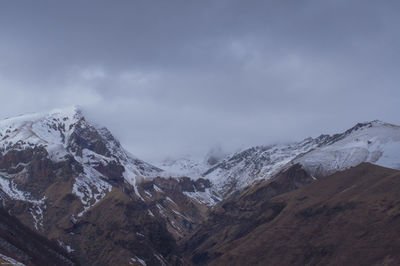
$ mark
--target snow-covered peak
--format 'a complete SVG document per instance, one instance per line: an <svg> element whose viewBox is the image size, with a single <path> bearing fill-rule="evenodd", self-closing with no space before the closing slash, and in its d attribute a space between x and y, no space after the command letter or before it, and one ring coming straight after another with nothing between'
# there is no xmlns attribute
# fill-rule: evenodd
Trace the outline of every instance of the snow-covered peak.
<svg viewBox="0 0 400 266"><path fill-rule="evenodd" d="M213 188L222 195L241 189L252 184L257 180L266 179L280 171L285 165L298 156L316 147L328 137L326 135L315 139L309 138L297 143L283 144L279 144L267 146L259 146L246 149L228 156L223 160L203 173L204 178L209 179L213 184Z"/></svg>
<svg viewBox="0 0 400 266"><path fill-rule="evenodd" d="M39 120L50 119L54 118L55 119L60 119L67 120L65 119L75 120L79 120L83 116L82 111L79 106L70 106L72 107L60 108L51 110L47 112L41 112L25 114L14 117L4 119L0 121L0 128L10 127L21 125L27 122L35 122Z"/></svg>
<svg viewBox="0 0 400 266"><path fill-rule="evenodd" d="M400 169L400 127L395 125L376 120L369 122L359 123L342 133L331 135L322 135L316 138L308 138L300 142L276 145L252 147L228 156L221 162L204 172L203 176L211 181L215 190L223 195L250 185L256 181L270 178L275 174L295 163L299 163L314 176L322 176L351 167L363 162L369 162L392 168Z"/></svg>
<svg viewBox="0 0 400 266"><path fill-rule="evenodd" d="M12 155L19 152L28 154L33 161L35 154L40 153L36 158L48 159L55 164L60 163L71 163L79 165L74 174L74 183L72 192L80 198L84 207L84 211L94 204L106 194L115 185L127 183L133 186L135 192L137 192L137 183L147 178L154 178L161 170L133 156L127 152L106 128L98 126L87 121L79 107L74 107L53 110L49 112L30 114L6 119L0 122L0 158L8 156L14 165L20 165L20 159L22 155L16 157ZM0 170L1 187L3 191L9 191L7 184L12 189L15 175ZM28 171L22 168L18 175L26 175ZM25 159L24 167L29 167L30 161ZM14 194L8 194L12 198ZM136 193L140 199L139 193Z"/></svg>
<svg viewBox="0 0 400 266"><path fill-rule="evenodd" d="M373 121L368 121L356 124L352 129L359 128L379 127L383 126L394 127L399 127L396 125L392 124L379 120L371 120Z"/></svg>
<svg viewBox="0 0 400 266"><path fill-rule="evenodd" d="M333 173L359 164L363 162L371 162L386 167L400 169L400 126L399 126L375 120L370 122L360 123L343 133L334 135L330 139L330 141L296 159L293 163L301 163L313 176L321 176Z"/></svg>
<svg viewBox="0 0 400 266"><path fill-rule="evenodd" d="M45 148L53 160L63 160L67 154L85 159L83 155L93 153L90 157L97 156L101 156L122 161L128 163L144 163L123 149L118 141L107 128L99 126L86 120L81 109L77 106L60 109L56 109L46 112L23 115L13 118L8 118L0 121L0 149L3 154L9 150L29 148L40 146ZM145 166L138 168L138 174L146 176ZM155 169L149 169L150 172Z"/></svg>
<svg viewBox="0 0 400 266"><path fill-rule="evenodd" d="M55 155L54 159L59 156L53 153L61 152L60 156L63 157L65 154L63 147L66 146L68 139L74 130L74 126L81 120L84 119L81 111L77 106L61 109L55 109L49 112L37 113L29 114L7 119L0 121L0 149L2 153L12 149L22 149L37 146L45 146L51 156Z"/></svg>

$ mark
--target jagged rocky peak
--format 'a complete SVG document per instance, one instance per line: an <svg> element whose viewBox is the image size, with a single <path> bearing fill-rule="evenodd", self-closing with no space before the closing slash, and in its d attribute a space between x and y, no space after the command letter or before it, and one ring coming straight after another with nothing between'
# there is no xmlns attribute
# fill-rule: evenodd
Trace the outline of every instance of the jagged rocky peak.
<svg viewBox="0 0 400 266"><path fill-rule="evenodd" d="M79 107L74 106L68 108L60 109L56 109L49 112L24 115L0 121L0 146L4 154L7 150L20 149L28 149L36 147L44 147L53 161L62 161L70 156L83 158L88 160L95 159L105 159L100 156L128 163L135 162L138 166L137 173L145 176L149 174L148 172L156 172L160 170L145 163L132 156L125 151L107 128L98 126L88 121Z"/></svg>
<svg viewBox="0 0 400 266"><path fill-rule="evenodd" d="M47 113L36 113L10 118L0 121L0 132L1 146L3 150L36 146L40 145L55 148L52 146L60 145L67 142L68 138L68 133L72 132L74 125L83 118L82 114L76 106L71 108L54 110Z"/></svg>
<svg viewBox="0 0 400 266"><path fill-rule="evenodd" d="M13 118L6 119L0 122L0 131L1 145L3 152L12 149L22 149L34 147L44 146L53 160L62 160L70 152L82 157L82 150L87 149L101 155L110 156L111 154L107 146L107 142L119 146L118 142L116 142L114 138L108 139L101 135L102 132L86 121L80 108L76 106L68 108L60 109L56 109L46 113L39 113L24 115Z"/></svg>
<svg viewBox="0 0 400 266"><path fill-rule="evenodd" d="M37 214L32 214L37 228L43 211L41 208L46 205L44 199L55 193L53 189L58 182L65 182L70 189L69 193L80 199L81 207L77 208L75 215L80 216L112 190L112 187L119 187L129 184L134 188L137 198L141 198L137 190L136 184L146 178L154 178L161 170L131 155L122 148L120 144L107 129L91 123L85 118L81 109L76 107L62 109L57 109L49 112L24 115L0 121L0 188L3 192L2 202L9 200L18 200L28 202L36 206Z"/></svg>

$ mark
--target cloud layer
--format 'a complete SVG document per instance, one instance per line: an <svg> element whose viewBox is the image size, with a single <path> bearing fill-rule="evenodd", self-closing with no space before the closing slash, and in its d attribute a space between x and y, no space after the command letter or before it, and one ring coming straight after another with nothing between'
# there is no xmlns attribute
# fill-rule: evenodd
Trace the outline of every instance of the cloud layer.
<svg viewBox="0 0 400 266"><path fill-rule="evenodd" d="M151 161L159 160L167 156L188 153L200 156L217 144L230 151L242 147L284 141L299 140L305 137L344 130L359 121L378 119L399 124L400 38L399 18L400 6L397 1L247 1L122 1L4 1L0 3L0 110L2 117L77 104L83 106L90 118L109 127L133 154Z"/></svg>

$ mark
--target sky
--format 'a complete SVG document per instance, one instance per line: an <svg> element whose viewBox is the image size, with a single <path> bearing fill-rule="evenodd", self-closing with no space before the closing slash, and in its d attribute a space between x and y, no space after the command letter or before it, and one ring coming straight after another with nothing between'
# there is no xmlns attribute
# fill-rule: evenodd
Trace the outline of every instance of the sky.
<svg viewBox="0 0 400 266"><path fill-rule="evenodd" d="M45 1L18 0L0 2L0 118L80 104L89 119L108 127L127 149L138 157L152 162L187 154L198 158L214 147L219 147L228 152L251 146L299 140L311 136L341 132L359 122L377 119L400 125L400 15L400 2L363 0L292 1L180 0L159 1L123 0L109 1L95 0Z"/></svg>

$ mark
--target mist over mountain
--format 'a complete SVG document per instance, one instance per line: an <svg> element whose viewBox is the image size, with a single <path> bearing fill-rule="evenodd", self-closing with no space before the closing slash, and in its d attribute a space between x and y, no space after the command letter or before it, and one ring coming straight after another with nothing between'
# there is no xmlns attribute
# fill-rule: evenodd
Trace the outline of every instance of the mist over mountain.
<svg viewBox="0 0 400 266"><path fill-rule="evenodd" d="M202 1L198 3L184 3L175 0L169 3L126 2L117 4L100 1L69 1L65 3L56 3L40 0L34 3L7 1L0 5L0 30L3 34L0 49L0 90L0 118L80 104L86 111L87 116L110 129L127 149L136 151L136 155L148 161L159 161L169 156L188 154L202 156L218 144L230 153L242 148L278 142L300 141L304 138L343 131L357 123L377 119L390 123L400 124L397 114L399 94L398 54L400 4L396 1L375 2L347 1L287 3L280 1L254 1L247 3L236 1Z"/></svg>

